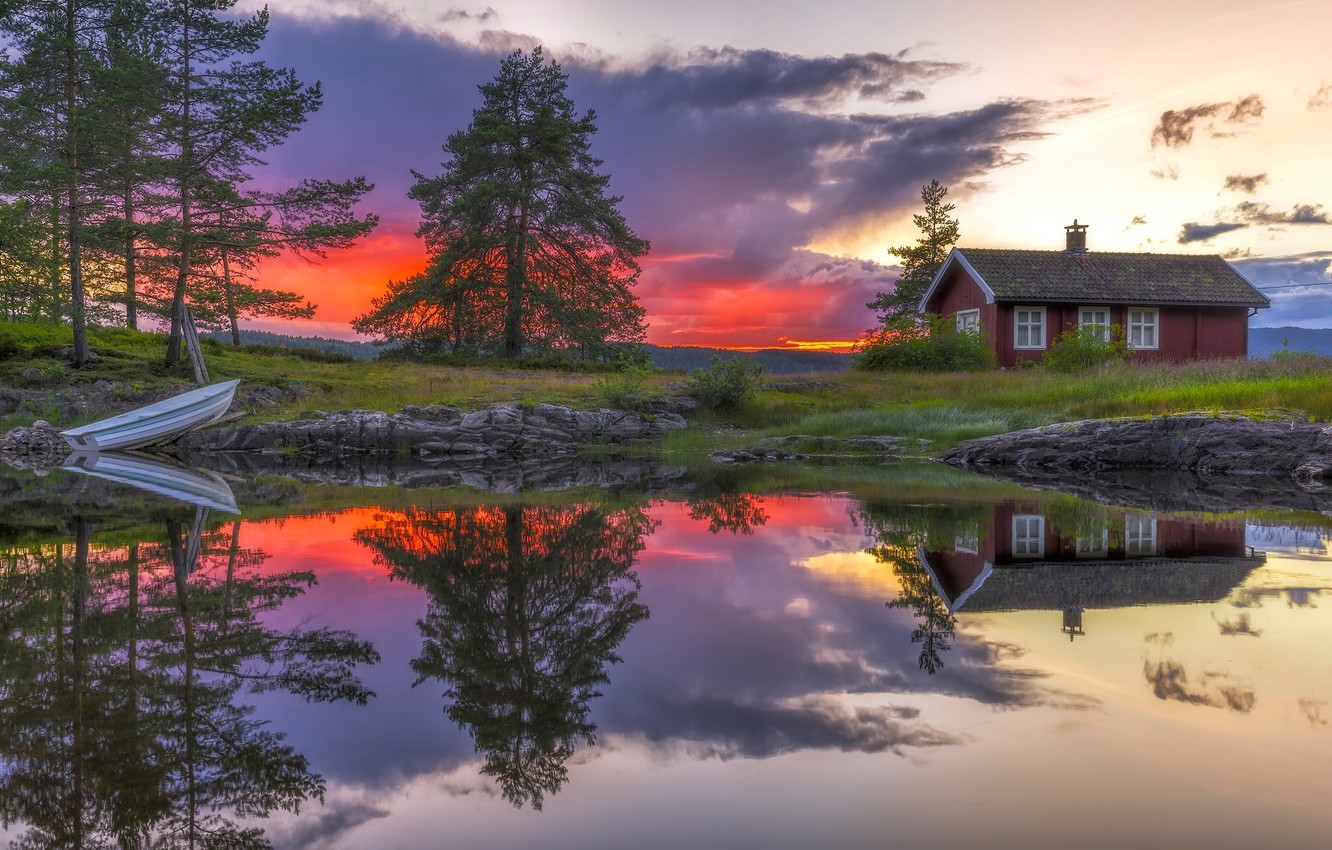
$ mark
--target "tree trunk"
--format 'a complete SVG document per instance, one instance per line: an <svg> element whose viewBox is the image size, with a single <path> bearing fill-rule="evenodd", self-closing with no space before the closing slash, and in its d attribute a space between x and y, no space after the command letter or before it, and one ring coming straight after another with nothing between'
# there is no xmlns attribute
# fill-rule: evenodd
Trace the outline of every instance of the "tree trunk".
<svg viewBox="0 0 1332 850"><path fill-rule="evenodd" d="M227 312L232 338L233 346L239 347L241 343L239 334L238 315L234 290L232 284L229 268L229 260L227 250L224 245L221 249L221 256L223 272L223 287Z"/></svg>
<svg viewBox="0 0 1332 850"><path fill-rule="evenodd" d="M85 366L90 360L86 323L84 285L81 275L81 223L77 121L79 84L78 83L75 15L76 5L75 0L66 0L66 54L66 129L65 138L67 173L68 234L71 295L71 318L73 329L73 363L75 367Z"/></svg>

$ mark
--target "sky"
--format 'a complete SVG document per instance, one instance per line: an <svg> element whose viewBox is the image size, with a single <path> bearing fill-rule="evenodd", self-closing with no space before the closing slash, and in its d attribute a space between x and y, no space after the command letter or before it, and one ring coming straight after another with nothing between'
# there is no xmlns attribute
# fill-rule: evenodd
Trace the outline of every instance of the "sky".
<svg viewBox="0 0 1332 850"><path fill-rule="evenodd" d="M269 153L256 179L270 185L364 175L377 186L361 207L382 217L379 229L356 247L312 265L289 257L266 264L259 284L303 293L319 307L314 321L265 329L354 339L349 324L388 283L423 269L427 252L414 234L420 210L406 195L417 173L438 175L446 136L466 127L503 55L538 46L562 65L576 108L597 114L592 146L630 227L652 244L636 291L647 312L647 341L658 344L739 347L846 347L875 323L866 303L891 287L900 269L890 248L914 243L921 186L937 179L949 188L964 247L1062 249L1065 224L1087 223L1090 250L1220 254L1273 298L1255 326L1332 327L1332 286L1307 286L1332 279L1332 173L1326 166L1332 134L1332 68L1325 60L1325 35L1332 30L1332 2L1125 1L1102 5L1024 0L940 0L929 4L874 0L681 0L666 5L597 0L502 0L457 6L426 0L269 0L270 32L259 56L323 87L324 104L297 135ZM240 0L237 10L258 9L257 0Z"/></svg>

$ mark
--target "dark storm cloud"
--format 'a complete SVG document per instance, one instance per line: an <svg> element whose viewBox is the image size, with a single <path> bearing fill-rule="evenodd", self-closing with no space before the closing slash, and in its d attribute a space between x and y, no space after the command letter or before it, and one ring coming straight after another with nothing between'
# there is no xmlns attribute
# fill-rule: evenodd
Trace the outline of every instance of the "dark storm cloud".
<svg viewBox="0 0 1332 850"><path fill-rule="evenodd" d="M838 57L805 57L768 50L743 50L727 47L719 49L698 49L682 56L660 59L639 70L626 73L609 71L623 78L652 108L676 110L726 110L741 106L748 108L789 100L821 103L852 97L885 103L915 102L925 97L916 86L967 71L966 64L908 59L906 52L891 56L879 53L849 54Z"/></svg>
<svg viewBox="0 0 1332 850"><path fill-rule="evenodd" d="M1203 129L1212 137L1223 137L1231 134L1234 127L1255 123L1264 113L1264 105L1259 95L1251 94L1236 101L1202 104L1179 110L1168 110L1162 113L1158 125L1152 130L1151 143L1153 148L1161 145L1178 148L1186 146L1193 141L1195 130Z"/></svg>
<svg viewBox="0 0 1332 850"><path fill-rule="evenodd" d="M844 751L877 752L892 751L900 754L904 748L955 746L969 742L967 736L942 731L918 720L919 710L900 706L846 708L828 700L814 700L799 706L782 706L707 698L685 701L668 701L649 707L656 716L644 716L641 732L649 742L660 744L666 742L686 748L694 755L761 758L807 749L835 749Z"/></svg>
<svg viewBox="0 0 1332 850"><path fill-rule="evenodd" d="M1219 235L1248 227L1248 223L1234 222L1210 224L1190 223L1183 224L1178 240L1179 245L1207 241Z"/></svg>
<svg viewBox="0 0 1332 850"><path fill-rule="evenodd" d="M1260 184L1269 182L1267 173L1253 175L1230 175L1225 178L1224 190L1238 191L1250 194L1254 193Z"/></svg>

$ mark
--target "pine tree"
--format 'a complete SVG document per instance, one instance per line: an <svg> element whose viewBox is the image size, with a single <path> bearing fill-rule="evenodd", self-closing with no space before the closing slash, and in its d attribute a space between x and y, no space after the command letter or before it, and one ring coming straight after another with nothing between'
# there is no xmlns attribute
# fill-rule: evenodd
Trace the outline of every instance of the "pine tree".
<svg viewBox="0 0 1332 850"><path fill-rule="evenodd" d="M874 333L880 333L902 324L916 325L921 317L918 310L919 303L934 276L959 238L959 220L948 217L956 207L952 204L943 202L949 190L936 179L921 187L921 199L924 204L924 214L913 214L913 221L921 233L916 244L888 249L890 253L903 260L903 273L892 292L882 293L866 306L877 312L880 326Z"/></svg>
<svg viewBox="0 0 1332 850"><path fill-rule="evenodd" d="M450 136L443 148L449 156L439 177L417 176L409 195L423 208L419 232L433 256L427 272L391 286L354 325L357 331L409 342L420 348L516 357L535 352L557 352L594 357L606 356L612 343L642 341L644 312L632 293L648 243L634 234L618 211L619 197L607 195L609 176L596 172L601 162L589 154L589 141L596 128L593 111L578 117L566 92L567 76L537 48L530 55L518 50L503 61L498 77L480 87L484 104L474 112L471 126Z"/></svg>

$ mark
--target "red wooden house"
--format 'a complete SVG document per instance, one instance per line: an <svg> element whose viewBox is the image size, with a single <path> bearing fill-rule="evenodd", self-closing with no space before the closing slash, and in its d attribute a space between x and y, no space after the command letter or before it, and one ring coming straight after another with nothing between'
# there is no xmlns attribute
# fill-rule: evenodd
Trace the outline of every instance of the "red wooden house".
<svg viewBox="0 0 1332 850"><path fill-rule="evenodd" d="M922 313L954 316L960 328L986 332L1001 367L1013 367L1023 360L1040 361L1054 339L1067 330L1090 325L1107 334L1110 325L1123 326L1133 359L1182 361L1202 358L1247 356L1249 318L1271 301L1219 256L1087 252L1086 227L1075 222L1066 228L1066 251L953 248L918 305Z"/></svg>

